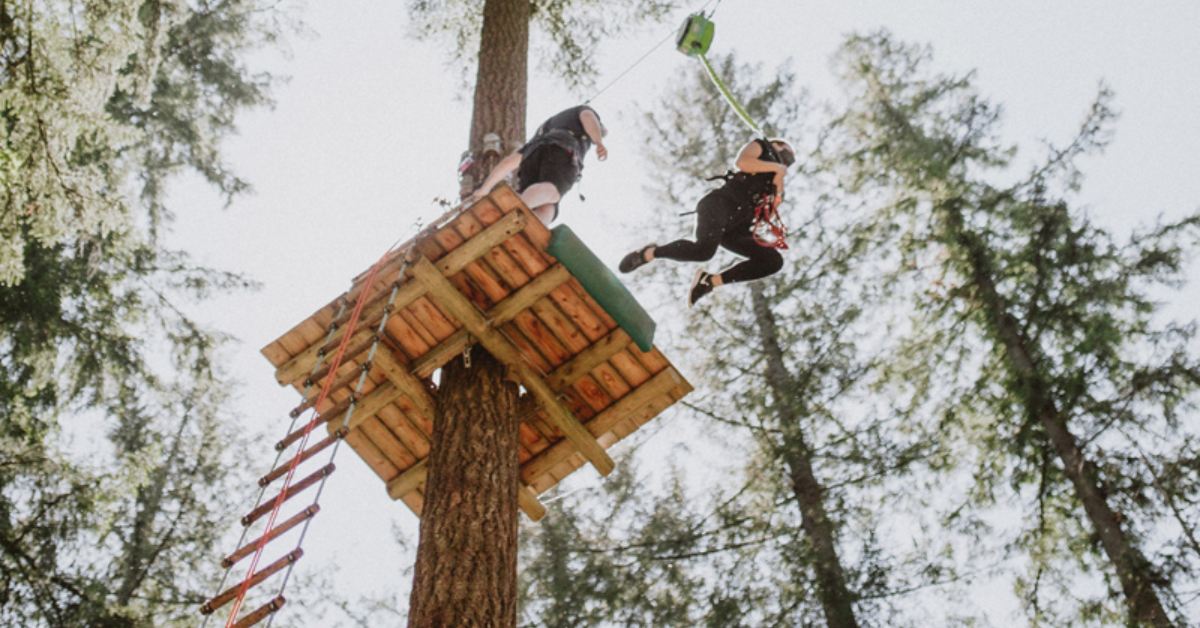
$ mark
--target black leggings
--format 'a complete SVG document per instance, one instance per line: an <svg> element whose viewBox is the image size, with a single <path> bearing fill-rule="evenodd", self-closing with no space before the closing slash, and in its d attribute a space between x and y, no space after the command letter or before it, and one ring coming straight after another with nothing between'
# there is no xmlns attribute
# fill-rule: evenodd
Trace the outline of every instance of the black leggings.
<svg viewBox="0 0 1200 628"><path fill-rule="evenodd" d="M697 206L696 241L681 239L655 248L654 257L685 261L705 261L711 259L719 246L747 258L720 274L724 283L744 282L768 276L780 270L783 263L782 256L776 249L760 245L755 241L751 232L753 210L744 208L739 212L738 200L722 190L714 190L701 199Z"/></svg>

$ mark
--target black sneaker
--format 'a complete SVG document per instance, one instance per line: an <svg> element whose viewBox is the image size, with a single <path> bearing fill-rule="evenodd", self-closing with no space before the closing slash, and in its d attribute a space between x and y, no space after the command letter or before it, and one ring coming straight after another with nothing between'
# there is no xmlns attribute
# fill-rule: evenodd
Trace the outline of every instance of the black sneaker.
<svg viewBox="0 0 1200 628"><path fill-rule="evenodd" d="M645 259L644 255L647 249L654 248L656 244L650 244L636 251L630 253L623 257L618 266L618 270L623 273L627 273L631 272L637 268L648 263Z"/></svg>
<svg viewBox="0 0 1200 628"><path fill-rule="evenodd" d="M698 270L693 279L688 298L688 306L691 307L701 298L711 292L715 288L712 284L712 279L713 275L702 270Z"/></svg>

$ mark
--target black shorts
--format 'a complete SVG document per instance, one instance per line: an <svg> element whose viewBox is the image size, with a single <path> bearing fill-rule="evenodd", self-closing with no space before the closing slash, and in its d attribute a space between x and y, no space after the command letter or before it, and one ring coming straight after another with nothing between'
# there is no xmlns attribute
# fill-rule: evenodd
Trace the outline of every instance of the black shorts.
<svg viewBox="0 0 1200 628"><path fill-rule="evenodd" d="M577 180L579 172L574 157L568 150L554 144L543 144L532 149L528 154L524 154L518 170L518 192L522 192L529 187L537 183L546 182L553 184L559 192L560 196L564 196Z"/></svg>

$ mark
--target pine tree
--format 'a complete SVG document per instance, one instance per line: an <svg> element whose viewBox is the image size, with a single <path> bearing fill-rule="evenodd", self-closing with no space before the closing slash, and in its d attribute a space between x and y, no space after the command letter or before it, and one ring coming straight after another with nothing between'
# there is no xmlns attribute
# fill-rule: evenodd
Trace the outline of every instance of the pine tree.
<svg viewBox="0 0 1200 628"><path fill-rule="evenodd" d="M0 2L0 130L0 372L0 620L11 625L165 625L187 615L215 565L207 552L228 502L221 489L230 476L217 442L233 442L222 390L228 385L216 364L225 336L194 321L186 312L187 301L250 284L245 278L195 265L183 251L166 249L159 238L171 223L163 186L171 175L186 169L200 173L229 198L247 188L222 162L218 142L232 130L236 111L266 103L271 76L250 71L240 59L249 50L272 41L285 26L257 0L238 0L201 8L181 1L131 0L98 4Z"/></svg>
<svg viewBox="0 0 1200 628"><path fill-rule="evenodd" d="M531 580L525 615L550 625L571 608L581 609L569 619L587 625L605 625L599 609L606 609L609 621L661 625L853 625L896 621L903 615L892 599L954 576L941 556L909 555L887 545L885 508L897 508L912 466L938 449L918 430L904 432L899 412L883 407L878 416L861 410L870 404L880 359L859 346L876 320L867 318L878 291L867 265L859 263L874 225L859 226L851 209L815 192L817 173L792 174L788 193L814 202L787 204L784 217L794 227L783 272L767 280L720 288L687 317L693 320L680 335L694 372L705 374L697 393L687 401L696 430L719 442L719 450L745 467L735 486L666 486L662 491L619 491L612 512L569 500L559 501L532 541L524 575ZM674 209L706 190L705 177L725 171L748 135L731 110L720 100L693 98L711 87L703 72L696 72L663 96L644 124L658 186L651 191L658 201L649 217L660 224L643 230L670 234L680 228ZM770 133L804 128L806 103L786 65L759 81L764 69L725 56L712 59L757 119L771 122ZM629 279L644 292L647 283L675 298L662 308L678 308L683 280L695 267L656 261ZM676 573L675 599L662 600L638 594Z"/></svg>
<svg viewBox="0 0 1200 628"><path fill-rule="evenodd" d="M840 64L851 105L841 121L830 163L840 165L849 192L887 201L878 218L895 229L889 243L900 247L904 272L933 278L933 288L910 296L923 324L930 329L926 342L912 343L920 361L964 385L949 390L940 424L944 437L978 448L976 505L999 500L1008 484L1030 523L1016 544L1025 549L1032 571L1018 583L1032 621L1058 625L1095 621L1160 626L1179 624L1186 613L1178 587L1195 586L1200 550L1194 543L1198 512L1196 392L1200 382L1200 361L1187 349L1196 325L1159 322L1160 305L1151 296L1154 285L1181 286L1184 255L1195 250L1200 214L1134 233L1125 244L1071 207L1070 196L1082 182L1076 160L1104 148L1113 116L1110 93L1103 88L1076 136L1029 173L1008 186L1014 150L999 143L1000 109L975 93L970 76L945 76L929 69L930 51L896 42L885 32L850 39L841 52ZM1093 567L1102 571L1109 592L1089 599L1071 585ZM1058 582L1050 596L1041 590ZM1123 600L1123 610L1106 600Z"/></svg>
<svg viewBox="0 0 1200 628"><path fill-rule="evenodd" d="M517 546L516 506L518 433L517 386L505 378L505 366L479 347L470 367L461 359L446 366L438 396L438 415L433 432L423 517L408 618L410 626L456 625L485 622L494 625L515 625ZM472 120L468 144L472 153L481 154L486 133L497 134L506 152L521 145L525 132L530 22L537 21L554 40L573 44L562 48L569 59L584 61L592 53L586 45L589 25L601 32L608 29L605 14L627 3L569 2L529 2L525 0L485 0L481 2L413 2L409 8L423 34L450 33L456 45L455 59L477 50ZM557 73L567 77L591 76L590 69L566 63ZM477 182L496 161L498 154L480 159L472 176ZM472 556L469 564L461 558Z"/></svg>

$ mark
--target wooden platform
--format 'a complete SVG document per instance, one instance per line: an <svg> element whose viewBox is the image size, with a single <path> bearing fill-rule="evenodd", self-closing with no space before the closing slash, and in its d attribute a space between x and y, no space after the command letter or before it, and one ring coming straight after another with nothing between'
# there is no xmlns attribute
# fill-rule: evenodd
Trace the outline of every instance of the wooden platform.
<svg viewBox="0 0 1200 628"><path fill-rule="evenodd" d="M362 288L366 273L356 278L351 288L261 350L275 367L277 381L303 391L310 374L315 379L308 396L315 399L325 378L333 378L335 388L317 411L332 418L326 425L331 434L339 428L393 286L399 287L349 426L346 441L385 483L388 493L420 515L436 395L431 374L477 342L510 367L529 393L531 402L520 423L521 509L536 521L544 511L535 498L588 461L606 475L613 465L604 451L691 391L691 386L656 348L643 353L556 259L544 252L551 234L508 187L501 185L490 195L461 213L447 215L395 250L381 270L347 350L347 358L337 373L312 372L324 347L330 354L346 329L342 326L329 338L330 326L343 303L347 317Z"/></svg>

